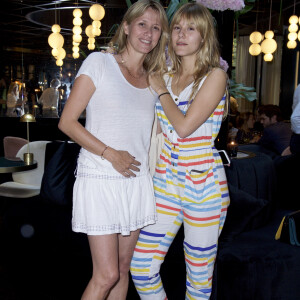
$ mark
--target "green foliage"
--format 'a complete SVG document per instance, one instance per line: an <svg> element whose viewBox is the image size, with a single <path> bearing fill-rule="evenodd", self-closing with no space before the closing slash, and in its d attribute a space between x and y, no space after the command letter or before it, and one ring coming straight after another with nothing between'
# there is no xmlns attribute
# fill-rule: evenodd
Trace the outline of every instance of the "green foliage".
<svg viewBox="0 0 300 300"><path fill-rule="evenodd" d="M189 2L193 2L194 1L184 0L170 0L169 4L166 10L167 17L169 22L170 23L172 19L174 14L178 9L180 7L184 4Z"/></svg>
<svg viewBox="0 0 300 300"><path fill-rule="evenodd" d="M80 48L79 52L85 59L87 56L87 54L81 49Z"/></svg>
<svg viewBox="0 0 300 300"><path fill-rule="evenodd" d="M129 0L126 0L127 7L129 8L132 4L133 3Z"/></svg>
<svg viewBox="0 0 300 300"><path fill-rule="evenodd" d="M248 87L241 83L237 83L235 80L236 76L235 75L235 70L232 70L232 77L229 81L229 91L230 95L237 99L245 99L249 101L253 101L257 99L257 96L256 91L254 87Z"/></svg>
<svg viewBox="0 0 300 300"><path fill-rule="evenodd" d="M230 79L229 81L230 83L229 87L229 91L230 95L237 99L239 99L243 98L249 101L253 101L257 99L257 95L254 87L248 87L241 83L236 83L235 80Z"/></svg>
<svg viewBox="0 0 300 300"><path fill-rule="evenodd" d="M108 32L106 40L105 38L105 43L107 44L112 37L113 37L117 30L119 26L120 25L116 23L115 25L114 23Z"/></svg>

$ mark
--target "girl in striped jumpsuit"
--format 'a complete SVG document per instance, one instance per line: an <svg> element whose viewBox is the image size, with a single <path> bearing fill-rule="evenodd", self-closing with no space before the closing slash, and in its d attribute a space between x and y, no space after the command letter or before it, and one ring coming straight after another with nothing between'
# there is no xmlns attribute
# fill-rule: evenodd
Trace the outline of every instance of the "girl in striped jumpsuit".
<svg viewBox="0 0 300 300"><path fill-rule="evenodd" d="M159 122L158 130L162 130L164 138L164 143L159 160L157 162L154 177L154 185L158 220L156 224L145 227L140 233L131 264L131 274L141 299L158 300L167 299L159 273L161 265L170 246L181 225L184 224L184 250L187 276L186 285L186 299L209 299L211 293L213 269L216 257L218 239L224 223L229 202L227 183L223 165L220 156L214 146L214 140L218 134L224 113L227 77L224 71L220 69L220 56L212 17L209 11L201 5L196 3L189 3L182 6L174 16L170 28L171 34L169 48L169 54L172 61L172 69L165 77L165 82L160 81L159 76L150 76L150 84L157 93L160 101L156 105L156 111Z"/></svg>

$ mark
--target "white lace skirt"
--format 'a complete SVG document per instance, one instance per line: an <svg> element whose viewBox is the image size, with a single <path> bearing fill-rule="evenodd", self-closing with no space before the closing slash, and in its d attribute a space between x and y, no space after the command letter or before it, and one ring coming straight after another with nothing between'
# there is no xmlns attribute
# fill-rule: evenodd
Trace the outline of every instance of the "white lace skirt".
<svg viewBox="0 0 300 300"><path fill-rule="evenodd" d="M124 235L129 235L131 231L134 231L147 225L155 223L157 219L152 179L151 175L148 174L132 178L99 175L81 176L77 173L73 191L73 208L72 227L73 231L85 233L89 235L103 235L117 233Z"/></svg>

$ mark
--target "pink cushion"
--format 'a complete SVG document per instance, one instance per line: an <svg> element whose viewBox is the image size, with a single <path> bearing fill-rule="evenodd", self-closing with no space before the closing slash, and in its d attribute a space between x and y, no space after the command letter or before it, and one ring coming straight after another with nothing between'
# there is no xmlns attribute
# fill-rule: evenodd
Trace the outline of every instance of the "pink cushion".
<svg viewBox="0 0 300 300"><path fill-rule="evenodd" d="M15 158L18 151L26 144L27 144L27 140L22 138L10 136L6 136L8 137L4 137L3 141L4 149L4 154L5 158Z"/></svg>

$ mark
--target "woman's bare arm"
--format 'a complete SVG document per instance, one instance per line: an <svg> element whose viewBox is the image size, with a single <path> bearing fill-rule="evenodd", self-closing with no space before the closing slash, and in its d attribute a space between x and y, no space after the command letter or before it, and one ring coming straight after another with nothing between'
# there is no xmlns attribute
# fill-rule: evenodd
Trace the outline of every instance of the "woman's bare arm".
<svg viewBox="0 0 300 300"><path fill-rule="evenodd" d="M181 138L185 138L191 134L205 122L213 112L222 98L225 92L227 77L226 73L220 69L214 69L208 76L201 87L187 111L186 115L182 114L174 102L169 94L161 95L160 100L161 104L166 115L177 133ZM159 95L168 91L165 86L158 77L151 76L149 80L152 87Z"/></svg>

